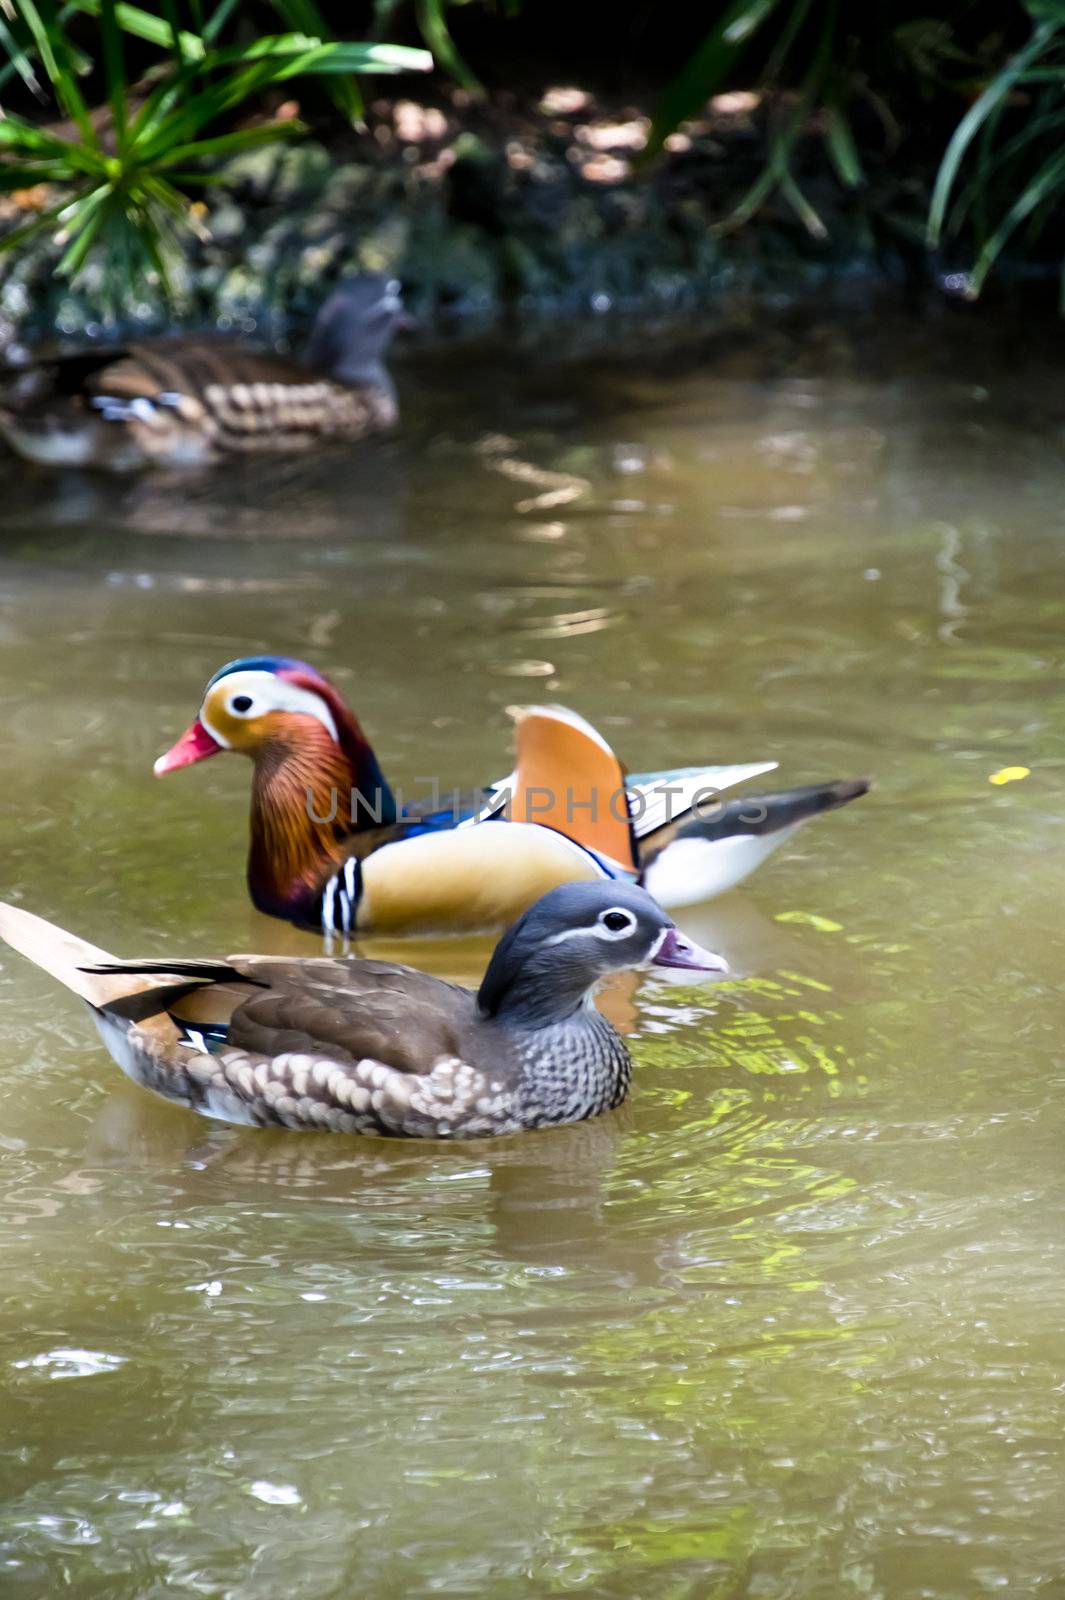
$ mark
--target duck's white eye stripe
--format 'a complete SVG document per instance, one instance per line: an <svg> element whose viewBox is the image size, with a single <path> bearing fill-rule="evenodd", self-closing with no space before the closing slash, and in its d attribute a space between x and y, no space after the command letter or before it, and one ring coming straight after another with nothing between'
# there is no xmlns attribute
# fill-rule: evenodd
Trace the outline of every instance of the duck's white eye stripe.
<svg viewBox="0 0 1065 1600"><path fill-rule="evenodd" d="M222 744L228 743L218 735L210 720L211 704L223 704L228 714L242 717L263 715L273 712L293 712L313 717L322 724L335 742L339 743L337 727L330 708L320 695L269 672L250 670L229 674L209 691L201 708L200 718L209 732ZM214 700L215 695L225 695L221 703Z"/></svg>
<svg viewBox="0 0 1065 1600"><path fill-rule="evenodd" d="M582 938L599 935L600 929L596 926L579 925L548 936L543 942L547 945L559 944L571 939Z"/></svg>
<svg viewBox="0 0 1065 1600"><path fill-rule="evenodd" d="M630 937L637 928L637 919L632 913L621 908L612 908L601 914L593 924L583 924L549 936L545 939L544 944L556 944L575 938L595 937L607 942L613 942ZM607 927L607 918L624 918L623 924L615 928Z"/></svg>

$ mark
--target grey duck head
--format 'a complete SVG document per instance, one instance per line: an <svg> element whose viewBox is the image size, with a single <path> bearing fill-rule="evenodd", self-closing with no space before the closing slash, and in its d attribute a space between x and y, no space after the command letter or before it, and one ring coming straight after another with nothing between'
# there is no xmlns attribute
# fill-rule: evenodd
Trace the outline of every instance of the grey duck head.
<svg viewBox="0 0 1065 1600"><path fill-rule="evenodd" d="M669 917L646 891L623 880L565 883L540 898L503 936L494 952L477 997L483 1014L524 1027L542 1027L563 1021L587 1003L599 982L614 971L657 966L726 973L726 961L682 936Z"/></svg>
<svg viewBox="0 0 1065 1600"><path fill-rule="evenodd" d="M320 308L305 354L305 365L350 386L384 379L383 358L394 332L411 324L403 307L399 281L384 274L356 274L341 281Z"/></svg>

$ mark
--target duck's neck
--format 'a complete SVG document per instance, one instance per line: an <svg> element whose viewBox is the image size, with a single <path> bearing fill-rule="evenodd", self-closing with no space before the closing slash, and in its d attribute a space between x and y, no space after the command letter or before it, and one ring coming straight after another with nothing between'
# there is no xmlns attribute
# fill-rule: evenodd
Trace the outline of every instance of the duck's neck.
<svg viewBox="0 0 1065 1600"><path fill-rule="evenodd" d="M597 985L590 971L566 959L563 947L546 940L530 948L524 938L524 917L505 932L494 950L478 992L478 1002L482 1012L510 1026L533 1030L545 1028L594 1014L593 995Z"/></svg>
<svg viewBox="0 0 1065 1600"><path fill-rule="evenodd" d="M279 739L257 751L252 784L248 881L254 904L263 912L296 920L315 903L324 883L352 853L353 836L391 826L396 820L395 799L366 740L336 742L323 725L302 728L298 739Z"/></svg>
<svg viewBox="0 0 1065 1600"><path fill-rule="evenodd" d="M389 423L398 413L396 390L393 380L380 355L365 355L358 352L315 360L309 351L307 364L321 375L346 388L360 392L377 422Z"/></svg>
<svg viewBox="0 0 1065 1600"><path fill-rule="evenodd" d="M384 390L394 395L395 391L393 381L382 360L378 357L363 359L341 360L333 364L326 374L335 381L351 388L367 388Z"/></svg>

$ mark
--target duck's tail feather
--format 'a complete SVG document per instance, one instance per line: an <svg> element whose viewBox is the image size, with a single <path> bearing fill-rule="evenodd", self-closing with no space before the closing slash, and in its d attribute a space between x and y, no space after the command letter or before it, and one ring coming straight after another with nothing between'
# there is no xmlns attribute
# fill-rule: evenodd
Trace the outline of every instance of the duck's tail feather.
<svg viewBox="0 0 1065 1600"><path fill-rule="evenodd" d="M121 959L105 956L95 965L89 965L87 971L115 975L157 975L161 977L182 978L197 982L224 982L236 979L241 976L230 963L209 959Z"/></svg>
<svg viewBox="0 0 1065 1600"><path fill-rule="evenodd" d="M248 996L250 986L261 986L261 980L244 976L228 963L207 958L199 959L106 961L88 969L88 973L141 986L106 1002L107 1013L134 1022L140 1022L166 1011L177 1022L186 1017L199 1018L206 1004L212 1016L216 1013L227 1020L235 1004Z"/></svg>
<svg viewBox="0 0 1065 1600"><path fill-rule="evenodd" d="M868 779L855 779L813 785L769 795L743 797L728 803L711 815L693 818L677 829L660 849L648 852L641 878L645 888L669 910L711 899L742 882L807 819L824 811L835 809L864 794L871 787Z"/></svg>
<svg viewBox="0 0 1065 1600"><path fill-rule="evenodd" d="M118 960L105 950L21 908L0 902L0 938L95 1008L105 1009L131 1021L159 1013L201 985L232 981L255 982L241 977L232 966L212 960Z"/></svg>
<svg viewBox="0 0 1065 1600"><path fill-rule="evenodd" d="M838 780L799 787L768 795L741 796L707 816L694 818L683 825L677 833L676 838L699 838L713 841L740 836L762 837L793 826L822 812L838 808L867 793L872 785L869 778Z"/></svg>
<svg viewBox="0 0 1065 1600"><path fill-rule="evenodd" d="M126 975L105 974L105 968L113 959L108 952L21 908L0 902L0 936L13 948L93 1006L100 1007L112 1000L151 987L144 978L132 979Z"/></svg>
<svg viewBox="0 0 1065 1600"><path fill-rule="evenodd" d="M652 773L628 775L626 782L630 796L634 829L640 844L642 860L652 847L660 848L691 816L694 809L703 814L722 792L774 770L778 764L774 761L753 763L679 768Z"/></svg>

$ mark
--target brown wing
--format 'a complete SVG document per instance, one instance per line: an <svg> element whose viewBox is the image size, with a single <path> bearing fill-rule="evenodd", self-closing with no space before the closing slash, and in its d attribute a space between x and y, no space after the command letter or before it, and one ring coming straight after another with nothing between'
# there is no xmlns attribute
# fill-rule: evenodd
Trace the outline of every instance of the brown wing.
<svg viewBox="0 0 1065 1600"><path fill-rule="evenodd" d="M163 392L176 391L202 395L209 386L262 383L301 386L317 381L307 369L274 353L250 348L235 340L184 337L131 343L121 359L96 372L93 388L97 392L133 397L136 393L150 397Z"/></svg>
<svg viewBox="0 0 1065 1600"><path fill-rule="evenodd" d="M477 1013L475 997L471 991L401 966L374 961L290 960L255 956L231 958L233 970L261 985L238 1005L230 1020L228 1045L268 1057L291 1051L325 1055L340 1062L377 1061L406 1073L426 1075L442 1057L458 1055Z"/></svg>
<svg viewBox="0 0 1065 1600"><path fill-rule="evenodd" d="M186 424L204 429L218 448L229 452L298 447L319 437L367 431L371 426L371 398L330 381L276 355L217 340L182 339L130 345L127 355L96 372L90 380L91 393L121 402L140 400L172 409Z"/></svg>

